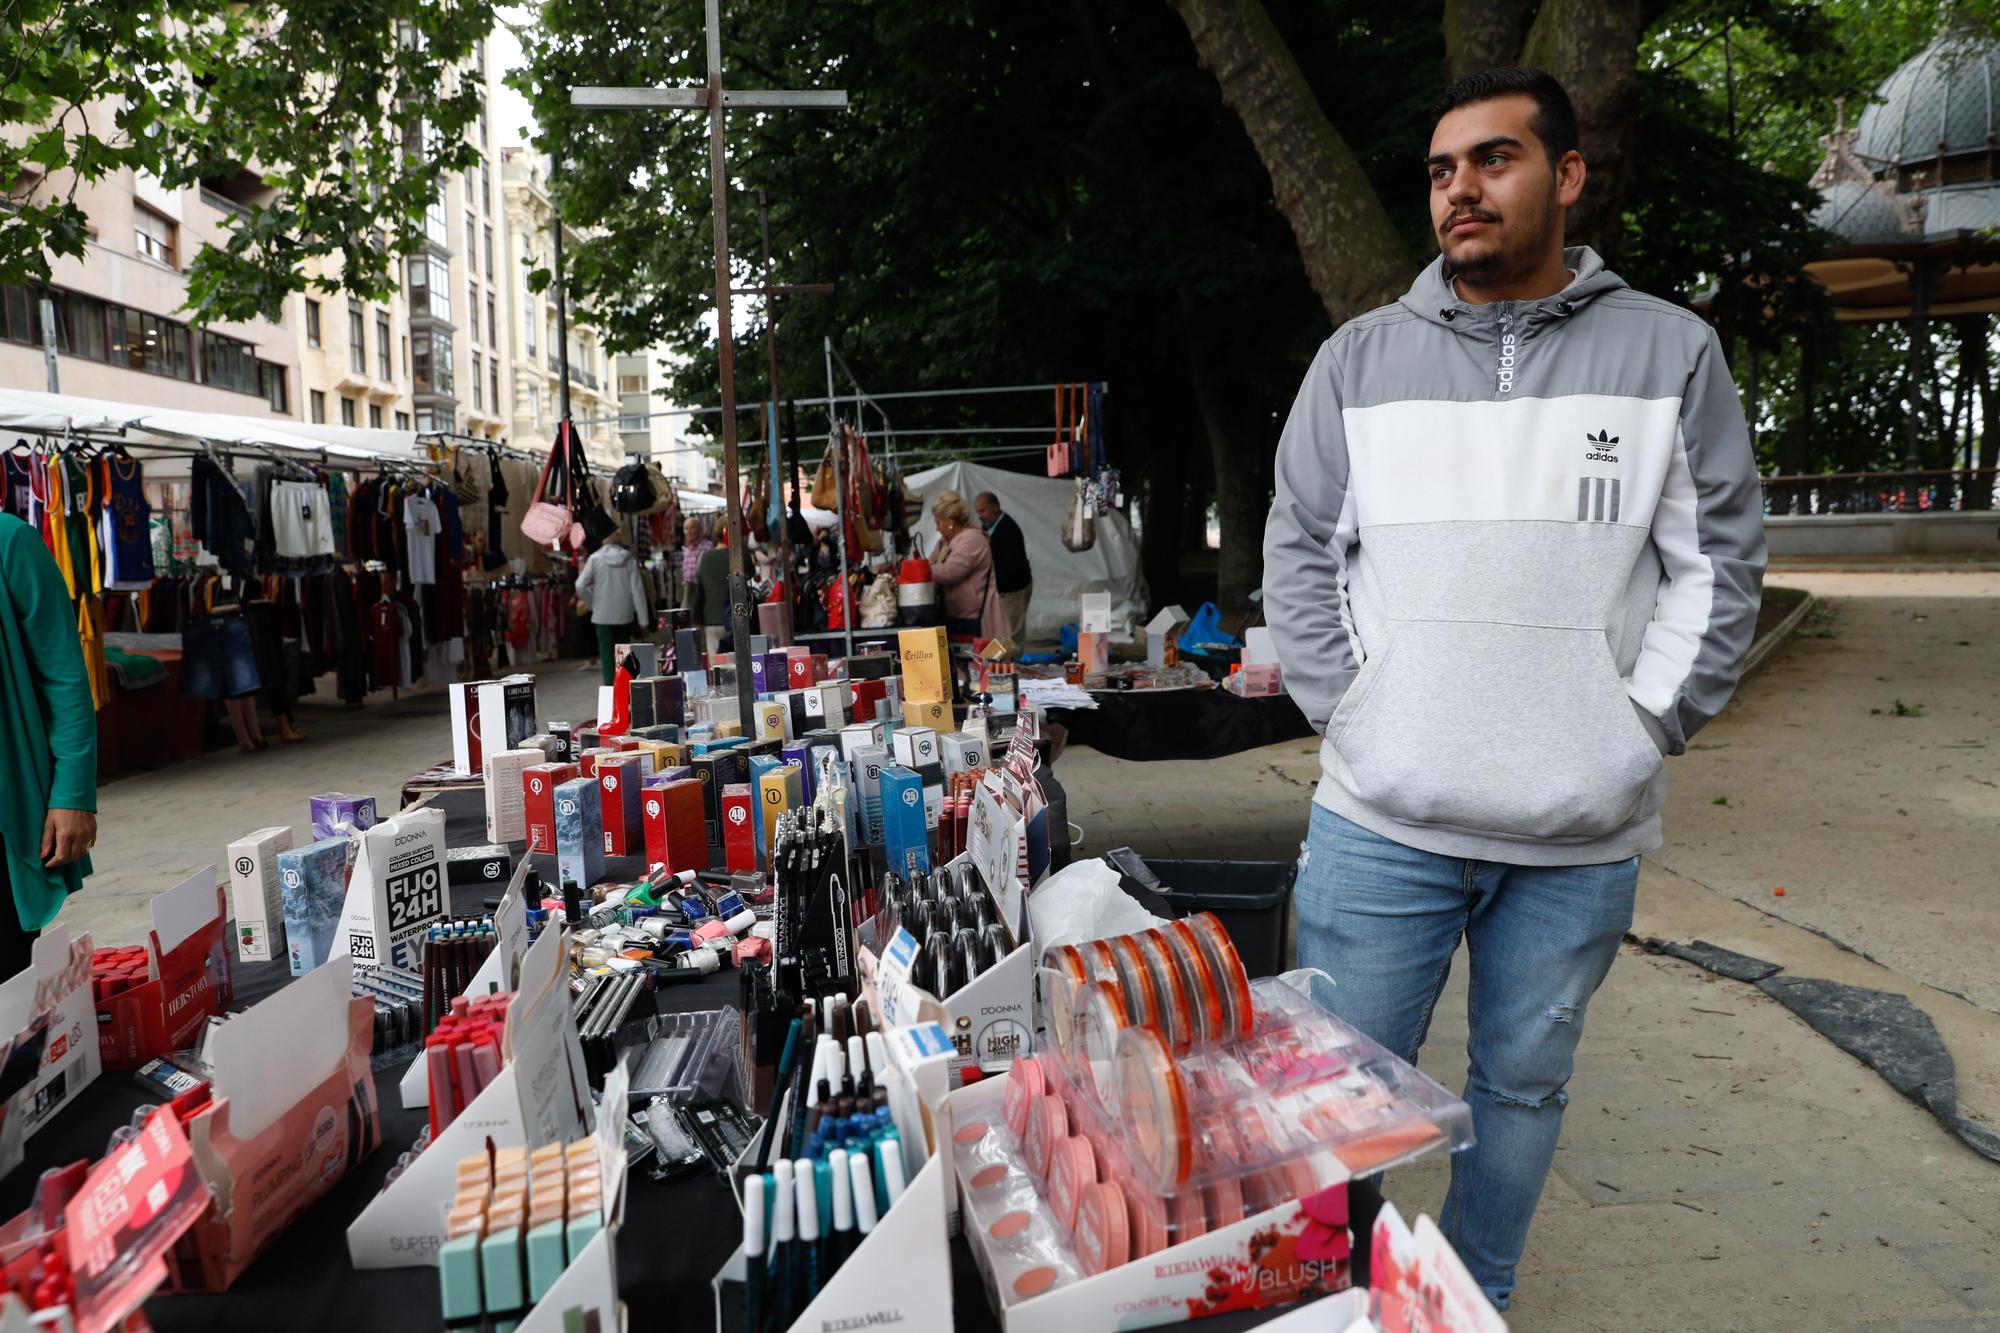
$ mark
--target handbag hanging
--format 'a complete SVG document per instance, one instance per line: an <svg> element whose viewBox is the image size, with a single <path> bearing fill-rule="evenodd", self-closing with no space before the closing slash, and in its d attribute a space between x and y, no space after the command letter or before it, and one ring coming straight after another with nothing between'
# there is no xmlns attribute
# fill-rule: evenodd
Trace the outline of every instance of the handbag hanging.
<svg viewBox="0 0 2000 1333"><path fill-rule="evenodd" d="M836 450L843 447L845 438L842 430L837 430L830 436L827 448L816 470L810 499L816 508L827 511L837 511L840 506L839 484L836 475Z"/></svg>
<svg viewBox="0 0 2000 1333"><path fill-rule="evenodd" d="M567 450L565 446L568 421L559 423L557 438L544 464L533 499L521 523L521 532L531 541L540 546L557 546L569 535L574 520L567 499ZM553 480L555 493L554 498L549 495Z"/></svg>

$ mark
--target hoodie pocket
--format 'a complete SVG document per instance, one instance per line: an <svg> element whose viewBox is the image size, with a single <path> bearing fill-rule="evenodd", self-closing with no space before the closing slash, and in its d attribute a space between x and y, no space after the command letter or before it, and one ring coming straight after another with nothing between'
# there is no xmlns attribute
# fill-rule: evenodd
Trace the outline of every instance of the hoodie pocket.
<svg viewBox="0 0 2000 1333"><path fill-rule="evenodd" d="M1394 819L1527 838L1588 838L1612 832L1633 820L1661 763L1659 751L1634 713L1602 631L1476 622L1404 621L1395 626L1393 654L1383 659L1366 692L1331 733L1359 798Z"/></svg>

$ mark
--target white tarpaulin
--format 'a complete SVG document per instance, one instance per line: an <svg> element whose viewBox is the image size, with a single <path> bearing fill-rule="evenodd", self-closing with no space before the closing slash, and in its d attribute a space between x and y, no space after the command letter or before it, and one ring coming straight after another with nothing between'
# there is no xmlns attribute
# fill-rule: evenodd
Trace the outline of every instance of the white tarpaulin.
<svg viewBox="0 0 2000 1333"><path fill-rule="evenodd" d="M272 424L256 418L155 407L32 390L0 389L0 430L15 429L61 430L65 425L81 430L112 432L124 429L134 447L145 444L144 435L177 440L203 440L218 444L258 445L307 453L324 452L334 457L375 458L375 450L306 437L297 427L300 423L285 421Z"/></svg>
<svg viewBox="0 0 2000 1333"><path fill-rule="evenodd" d="M928 556L936 541L936 527L929 510L932 499L943 490L956 490L970 509L979 492L991 491L1022 530L1035 582L1028 617L1028 637L1035 641L1055 640L1062 625L1077 621L1081 593L1107 591L1113 595L1112 616L1117 639L1132 639L1145 618L1146 602L1139 547L1124 516L1114 512L1096 519L1096 542L1088 551L1072 552L1061 543L1061 527L1074 491L1074 480L1045 478L962 461L906 476L905 485L923 500L923 514L917 532L921 551Z"/></svg>

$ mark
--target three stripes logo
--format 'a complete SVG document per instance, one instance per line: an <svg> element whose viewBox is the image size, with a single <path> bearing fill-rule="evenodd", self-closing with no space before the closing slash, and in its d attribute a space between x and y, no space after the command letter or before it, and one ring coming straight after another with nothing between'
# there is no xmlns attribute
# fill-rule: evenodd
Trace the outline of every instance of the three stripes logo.
<svg viewBox="0 0 2000 1333"><path fill-rule="evenodd" d="M1618 522L1620 510L1620 480L1615 478L1583 476L1579 478L1577 522Z"/></svg>
<svg viewBox="0 0 2000 1333"><path fill-rule="evenodd" d="M1585 455L1586 461L1599 461L1615 463L1619 460L1616 455L1610 452L1610 447L1619 444L1619 437L1609 436L1608 430L1602 429L1594 436L1586 432L1586 441L1592 450Z"/></svg>

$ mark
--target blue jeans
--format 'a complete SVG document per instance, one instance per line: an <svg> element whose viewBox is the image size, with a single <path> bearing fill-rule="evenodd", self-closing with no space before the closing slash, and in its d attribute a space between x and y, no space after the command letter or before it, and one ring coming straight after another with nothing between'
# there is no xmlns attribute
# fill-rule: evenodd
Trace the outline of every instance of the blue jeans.
<svg viewBox="0 0 2000 1333"><path fill-rule="evenodd" d="M1497 1308L1507 1309L1530 1224L1552 1161L1587 1003L1605 977L1632 917L1639 858L1609 864L1529 867L1466 860L1408 848L1315 805L1295 890L1301 966L1322 968L1334 978L1330 1006L1342 1019L1414 1064L1461 935L1467 940L1471 961L1466 1099L1472 1110L1476 1143L1455 1156L1439 1226Z"/></svg>

